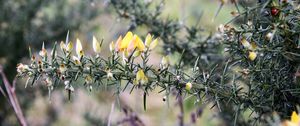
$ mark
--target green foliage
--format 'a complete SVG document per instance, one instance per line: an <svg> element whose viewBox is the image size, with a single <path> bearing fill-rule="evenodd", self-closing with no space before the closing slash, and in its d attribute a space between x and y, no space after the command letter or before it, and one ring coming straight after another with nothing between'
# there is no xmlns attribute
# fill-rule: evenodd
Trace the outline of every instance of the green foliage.
<svg viewBox="0 0 300 126"><path fill-rule="evenodd" d="M111 55L106 59L99 55L93 56L87 56L80 52L80 48L76 50L78 57L72 59L72 51L67 51L62 49L63 54L57 54L55 45L49 59L46 55L41 55L42 60L38 61L33 57L31 64L27 66L22 64L19 70L19 76L23 77L29 76L29 80L32 84L41 78L46 82L50 92L55 88L59 86L59 81L64 81L66 90L70 93L74 90L73 85L77 84L79 78L85 79L84 85L91 90L93 86L113 86L117 95L128 88L132 91L136 88L144 91L144 107L146 108L147 96L148 92L158 88L168 96L173 93L180 97L186 93L195 97L195 102L204 103L208 101L214 104L212 107L217 107L225 122L229 125L239 125L262 124L266 124L269 117L271 117L273 112L277 112L283 120L288 118L292 111L296 111L296 106L300 103L299 98L299 65L300 61L299 42L300 31L299 22L299 3L291 1L282 1L272 0L260 1L252 8L245 7L232 0L240 12L234 19L224 26L219 26L219 32L205 37L202 30L197 25L190 27L170 19L164 20L160 18L163 2L155 7L154 11L150 7L152 2L146 2L134 0L119 1L117 0L111 0L110 3L115 9L119 16L129 19L131 23L128 30L133 30L138 27L142 26L146 26L149 32L162 40L165 54L170 55L176 53L181 53L180 60L173 66L164 67L167 62L162 62L159 68L148 64L149 58L151 51L147 46L145 50L139 50L140 47L135 46L134 50L127 54L121 47L118 42L124 43L124 39L121 41L117 40L116 47L111 48ZM241 116L249 110L255 114L250 114L249 119ZM220 50L223 46L227 55L222 55ZM239 19L239 25L229 24ZM136 58L141 58L142 62L136 62ZM183 67L191 68L188 70L184 69ZM138 57L136 52L141 53ZM131 41L137 41L135 38ZM128 50L127 46L124 50Z"/></svg>

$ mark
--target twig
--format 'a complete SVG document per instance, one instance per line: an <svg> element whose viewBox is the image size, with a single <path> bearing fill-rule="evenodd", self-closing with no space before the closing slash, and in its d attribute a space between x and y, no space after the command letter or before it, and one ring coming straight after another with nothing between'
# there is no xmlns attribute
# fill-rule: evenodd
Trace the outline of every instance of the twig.
<svg viewBox="0 0 300 126"><path fill-rule="evenodd" d="M15 90L15 85L16 81L14 78L13 85L14 87L12 87L8 80L7 79L7 78L4 72L3 73L3 68L0 64L0 72L5 88L6 89L9 100L10 103L14 110L16 115L19 122L22 126L27 126L26 120L25 119L21 108L17 98L16 95Z"/></svg>
<svg viewBox="0 0 300 126"><path fill-rule="evenodd" d="M180 92L178 98L177 96L178 103L180 110L180 114L178 115L179 121L179 126L184 126L184 113L183 100Z"/></svg>
<svg viewBox="0 0 300 126"><path fill-rule="evenodd" d="M113 102L112 105L111 109L108 120L108 125L106 126L110 126L111 124L111 118L115 107L113 106L115 106L115 102Z"/></svg>

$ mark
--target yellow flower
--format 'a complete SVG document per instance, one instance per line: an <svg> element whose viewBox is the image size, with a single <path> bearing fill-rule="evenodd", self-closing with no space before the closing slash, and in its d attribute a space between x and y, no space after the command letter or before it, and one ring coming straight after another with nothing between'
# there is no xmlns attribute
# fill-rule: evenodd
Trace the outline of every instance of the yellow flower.
<svg viewBox="0 0 300 126"><path fill-rule="evenodd" d="M145 50L145 46L143 42L140 38L140 37L136 35L135 34L133 38L127 47L127 50L126 50L128 54L133 52L134 50L135 49L137 50L135 51L142 52Z"/></svg>
<svg viewBox="0 0 300 126"><path fill-rule="evenodd" d="M249 42L244 38L242 38L241 42L244 47L244 48L249 49L251 46Z"/></svg>
<svg viewBox="0 0 300 126"><path fill-rule="evenodd" d="M81 58L84 54L82 47L81 41L77 38L76 43L76 52L78 57Z"/></svg>
<svg viewBox="0 0 300 126"><path fill-rule="evenodd" d="M128 46L131 41L132 41L133 37L133 33L129 31L122 40L118 48L120 48L117 50L121 51L125 51L125 48L126 50Z"/></svg>
<svg viewBox="0 0 300 126"><path fill-rule="evenodd" d="M257 53L252 51L250 51L248 57L251 61L254 61L256 59L257 55Z"/></svg>
<svg viewBox="0 0 300 126"><path fill-rule="evenodd" d="M72 42L67 43L67 45L62 41L61 40L60 46L61 50L68 53L71 53L73 49L73 45Z"/></svg>
<svg viewBox="0 0 300 126"><path fill-rule="evenodd" d="M190 91L192 87L192 83L189 82L185 84L185 89L188 91Z"/></svg>
<svg viewBox="0 0 300 126"><path fill-rule="evenodd" d="M255 42L251 42L250 50L254 51L255 49L256 51L257 46Z"/></svg>
<svg viewBox="0 0 300 126"><path fill-rule="evenodd" d="M47 50L45 48L44 43L43 41L42 48L42 49L39 53L40 56L43 57L47 56Z"/></svg>
<svg viewBox="0 0 300 126"><path fill-rule="evenodd" d="M300 119L299 115L296 115L298 114L294 111L293 110L291 117L291 122L297 124L299 124L300 123Z"/></svg>
<svg viewBox="0 0 300 126"><path fill-rule="evenodd" d="M119 36L118 40L116 41L115 50L117 52L122 51L120 49L122 42L122 36Z"/></svg>
<svg viewBox="0 0 300 126"><path fill-rule="evenodd" d="M143 70L141 69L137 72L135 80L136 81L135 84L138 84L139 83L143 85L144 84L148 83L148 79Z"/></svg>
<svg viewBox="0 0 300 126"><path fill-rule="evenodd" d="M72 52L73 48L73 43L70 41L67 45L66 50L68 53Z"/></svg>
<svg viewBox="0 0 300 126"><path fill-rule="evenodd" d="M99 41L97 40L95 36L93 36L93 48L95 53L100 53L101 51L101 45Z"/></svg>
<svg viewBox="0 0 300 126"><path fill-rule="evenodd" d="M150 45L149 49L152 50L158 45L158 38L155 39L155 41L154 39Z"/></svg>
<svg viewBox="0 0 300 126"><path fill-rule="evenodd" d="M153 50L158 44L158 40L156 37L156 39L152 41L153 36L152 36L149 34L148 34L145 40L145 44L148 49L149 47L149 50Z"/></svg>
<svg viewBox="0 0 300 126"><path fill-rule="evenodd" d="M145 43L146 47L149 48L152 41L152 37L151 34L149 34L146 36Z"/></svg>
<svg viewBox="0 0 300 126"><path fill-rule="evenodd" d="M300 122L300 116L294 111L293 111L291 116L290 121L285 121L281 124L284 124L281 126L299 126Z"/></svg>

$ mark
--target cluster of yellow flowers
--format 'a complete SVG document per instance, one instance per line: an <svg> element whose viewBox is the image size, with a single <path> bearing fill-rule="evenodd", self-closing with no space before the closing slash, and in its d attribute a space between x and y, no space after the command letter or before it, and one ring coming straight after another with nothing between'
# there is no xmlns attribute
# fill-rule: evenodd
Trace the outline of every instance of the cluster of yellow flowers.
<svg viewBox="0 0 300 126"><path fill-rule="evenodd" d="M252 61L254 61L255 60L257 56L257 51L256 53L257 46L255 42L250 42L252 43L248 42L245 38L242 38L241 43L245 49L249 50L248 54L248 58Z"/></svg>
<svg viewBox="0 0 300 126"><path fill-rule="evenodd" d="M148 34L144 41L137 35L129 31L124 37L120 36L116 42L111 42L109 46L110 51L113 55L117 54L121 54L126 61L129 61L129 56L133 56L132 60L137 57L141 56L143 59L152 50L158 45L159 38L154 39L152 35ZM76 40L75 55L71 55L74 47L72 42L70 41L66 43L62 41L60 44L61 49L66 56L72 59L74 64L79 67L85 67L83 62L84 56L84 51L80 40L77 38ZM149 83L149 77L147 76L147 72L144 67L138 69L133 80L133 85L144 85ZM67 73L68 67L65 63L61 63L58 67L58 76L64 81L66 90L75 91L71 84L69 80L65 80L65 76ZM102 42L99 42L95 36L93 36L92 43L93 51L98 55L101 51ZM170 62L168 56L163 56L160 65L160 69L169 69ZM91 91L92 89L93 77L88 74L84 76L85 84ZM30 67L27 65L19 64L17 67L18 72L21 74L27 71L30 71ZM42 48L39 54L43 59L43 60L47 60L47 52L43 42ZM111 80L114 76L114 75L111 69L106 70L107 74L107 79ZM48 77L45 80L48 87L52 88L49 90L53 90L52 84L52 79ZM188 82L185 85L185 89L189 92L192 88L192 83ZM43 72L43 62L39 61L40 68ZM91 69L87 67L86 69Z"/></svg>
<svg viewBox="0 0 300 126"><path fill-rule="evenodd" d="M138 57L140 54L148 49L149 50L153 50L158 44L158 38L157 38L153 40L153 36L149 34L147 36L144 43L137 34L133 34L133 33L129 31L125 36L123 39L121 35L116 42L117 43L111 42L110 47L110 51L112 52L116 51L115 52L119 53L119 52L123 53L123 56L128 57L132 52L134 57Z"/></svg>

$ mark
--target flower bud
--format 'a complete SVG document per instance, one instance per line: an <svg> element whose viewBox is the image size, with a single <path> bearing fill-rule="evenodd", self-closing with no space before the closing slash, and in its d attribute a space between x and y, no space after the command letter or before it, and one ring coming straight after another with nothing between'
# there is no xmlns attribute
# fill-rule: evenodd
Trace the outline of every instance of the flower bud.
<svg viewBox="0 0 300 126"><path fill-rule="evenodd" d="M164 69L168 67L169 65L169 60L168 56L163 56L161 61L161 65L162 69Z"/></svg>
<svg viewBox="0 0 300 126"><path fill-rule="evenodd" d="M252 51L250 51L248 57L251 61L254 61L256 59L257 55L257 53Z"/></svg>
<svg viewBox="0 0 300 126"><path fill-rule="evenodd" d="M146 36L145 43L146 47L149 48L152 41L152 37L151 34L149 34Z"/></svg>
<svg viewBox="0 0 300 126"><path fill-rule="evenodd" d="M47 51L44 46L44 42L43 41L42 48L42 49L39 53L40 56L42 57L46 57L47 55Z"/></svg>
<svg viewBox="0 0 300 126"><path fill-rule="evenodd" d="M73 58L75 65L81 66L81 63L79 58L75 56L73 56Z"/></svg>
<svg viewBox="0 0 300 126"><path fill-rule="evenodd" d="M73 43L71 42L70 41L67 45L66 50L68 53L71 53L73 49Z"/></svg>
<svg viewBox="0 0 300 126"><path fill-rule="evenodd" d="M77 37L76 44L76 52L78 57L81 58L84 54L81 42Z"/></svg>
<svg viewBox="0 0 300 126"><path fill-rule="evenodd" d="M100 53L101 51L101 45L99 41L97 40L95 36L93 36L93 49L95 53Z"/></svg>
<svg viewBox="0 0 300 126"><path fill-rule="evenodd" d="M189 82L185 84L185 89L188 91L190 91L192 87L192 83Z"/></svg>
<svg viewBox="0 0 300 126"><path fill-rule="evenodd" d="M112 54L115 50L115 45L113 41L109 44L110 53L111 52Z"/></svg>
<svg viewBox="0 0 300 126"><path fill-rule="evenodd" d="M153 50L158 44L158 40L159 41L157 37L155 40L154 39L150 45L149 50Z"/></svg>
<svg viewBox="0 0 300 126"><path fill-rule="evenodd" d="M245 49L246 48L247 49L251 48L251 46L249 42L244 38L242 38L241 42Z"/></svg>
<svg viewBox="0 0 300 126"><path fill-rule="evenodd" d="M139 83L143 85L143 84L147 84L148 83L148 79L143 70L141 69L137 72L135 80L137 83L138 84Z"/></svg>

